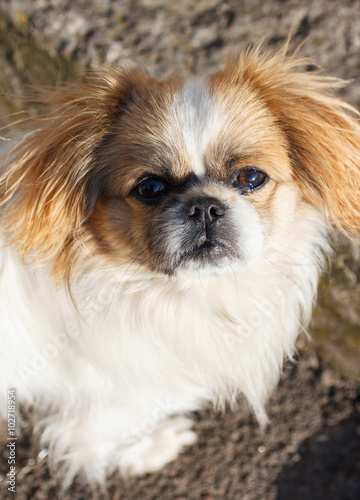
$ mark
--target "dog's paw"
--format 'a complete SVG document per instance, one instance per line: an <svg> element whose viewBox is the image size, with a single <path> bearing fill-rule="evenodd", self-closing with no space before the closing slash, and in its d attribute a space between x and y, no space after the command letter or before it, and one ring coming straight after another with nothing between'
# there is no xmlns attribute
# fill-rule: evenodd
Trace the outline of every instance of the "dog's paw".
<svg viewBox="0 0 360 500"><path fill-rule="evenodd" d="M157 428L150 434L143 436L139 442L122 451L120 459L120 469L126 475L138 475L159 470L164 467L167 463L175 459L185 446L195 443L197 439L196 433L191 428L193 424L192 420L184 417L176 417L158 424Z"/></svg>

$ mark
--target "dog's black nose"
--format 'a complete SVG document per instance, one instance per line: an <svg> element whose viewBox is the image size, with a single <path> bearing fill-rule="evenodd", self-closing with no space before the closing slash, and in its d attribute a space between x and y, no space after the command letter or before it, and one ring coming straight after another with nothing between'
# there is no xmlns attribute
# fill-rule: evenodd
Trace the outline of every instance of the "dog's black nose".
<svg viewBox="0 0 360 500"><path fill-rule="evenodd" d="M204 224L209 224L213 222L220 217L224 216L226 209L225 205L216 198L205 196L198 196L200 197L195 197L188 201L185 206L185 212L188 218L189 218L195 222L200 222Z"/></svg>

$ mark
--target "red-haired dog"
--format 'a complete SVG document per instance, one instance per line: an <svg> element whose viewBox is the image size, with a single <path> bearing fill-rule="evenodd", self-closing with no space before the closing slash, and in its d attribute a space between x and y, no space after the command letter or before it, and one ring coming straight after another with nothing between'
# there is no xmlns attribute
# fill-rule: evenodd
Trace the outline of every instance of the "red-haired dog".
<svg viewBox="0 0 360 500"><path fill-rule="evenodd" d="M306 70L306 62L283 51L272 53L257 47L230 61L224 69L209 77L174 78L160 82L138 69L120 68L87 84L71 85L47 96L54 109L6 160L0 182L0 221L2 244L0 255L0 380L5 413L7 388L16 388L19 403L35 406L40 413L43 444L49 448L52 461L63 464L66 484L80 471L91 481L102 481L107 473L118 467L124 473L142 473L159 469L195 440L191 419L182 415L212 402L216 405L233 404L244 394L262 424L267 420L264 405L277 383L284 358L293 356L296 337L309 319L324 258L329 254L328 229L331 224L356 235L360 224L360 126L354 110L330 94L341 82Z"/></svg>

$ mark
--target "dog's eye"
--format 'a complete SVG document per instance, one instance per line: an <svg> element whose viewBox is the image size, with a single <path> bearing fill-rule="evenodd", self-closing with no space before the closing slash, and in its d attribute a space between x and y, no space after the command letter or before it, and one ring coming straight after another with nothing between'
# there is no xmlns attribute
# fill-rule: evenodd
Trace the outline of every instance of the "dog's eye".
<svg viewBox="0 0 360 500"><path fill-rule="evenodd" d="M150 177L145 179L138 184L135 189L136 193L142 198L146 200L155 202L159 200L163 196L167 193L168 190L166 185L160 178L154 177Z"/></svg>
<svg viewBox="0 0 360 500"><path fill-rule="evenodd" d="M241 189L244 193L249 193L253 191L263 185L269 178L267 174L260 170L255 168L247 167L239 172L236 177L233 183L234 187Z"/></svg>

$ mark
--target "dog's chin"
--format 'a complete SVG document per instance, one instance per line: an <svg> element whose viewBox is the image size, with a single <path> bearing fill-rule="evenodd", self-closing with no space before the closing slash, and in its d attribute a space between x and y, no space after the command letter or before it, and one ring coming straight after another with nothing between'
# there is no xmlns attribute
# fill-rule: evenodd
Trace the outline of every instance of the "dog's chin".
<svg viewBox="0 0 360 500"><path fill-rule="evenodd" d="M180 277L196 271L196 276L200 273L205 276L231 273L242 268L247 267L247 259L234 247L227 242L220 242L214 243L207 240L199 245L192 246L170 258L166 264L164 270L167 275Z"/></svg>

